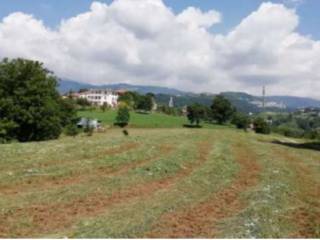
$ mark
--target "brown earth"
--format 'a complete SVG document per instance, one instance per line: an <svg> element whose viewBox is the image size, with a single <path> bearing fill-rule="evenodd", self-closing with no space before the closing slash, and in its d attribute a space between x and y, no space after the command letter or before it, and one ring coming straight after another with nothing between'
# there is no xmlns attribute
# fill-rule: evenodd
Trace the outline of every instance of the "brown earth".
<svg viewBox="0 0 320 240"><path fill-rule="evenodd" d="M158 147L157 156L135 161L127 164L116 169L108 167L100 167L91 171L86 174L82 173L68 177L56 177L49 179L39 179L34 182L27 182L23 184L19 184L18 186L9 187L1 189L0 193L7 195L14 195L36 191L42 192L40 191L56 188L67 186L80 184L103 177L108 176L108 177L117 176L125 173L132 169L142 166L146 164L157 160L166 155L171 153L175 148L166 144L163 144ZM116 152L118 153L113 152L114 155L119 154L126 151Z"/></svg>
<svg viewBox="0 0 320 240"><path fill-rule="evenodd" d="M173 185L182 178L192 173L194 169L202 164L206 161L211 150L211 144L207 142L203 142L198 145L199 153L196 163L188 165L173 176L170 176L164 179L157 180L147 183L137 185L114 193L110 196L106 196L103 194L98 192L91 194L84 198L78 199L65 203L41 204L23 208L19 208L4 214L0 214L0 238L12 237L13 232L15 237L32 237L50 233L60 230L70 228L75 223L83 218L94 216L101 214L114 205L120 203L128 201L134 198L144 198L149 197L154 193L162 189L166 189ZM17 219L25 219L23 218L31 219L32 224L27 224L16 227Z"/></svg>
<svg viewBox="0 0 320 240"><path fill-rule="evenodd" d="M0 194L13 195L18 194L34 190L40 191L45 189L74 184L88 180L90 177L99 175L100 174L106 174L116 172L122 169L117 169L107 168L101 167L91 172L84 174L83 172L71 173L71 176L64 177L52 176L37 176L21 183L15 183L14 185L4 186L0 186ZM138 143L129 143L120 146L116 148L109 149L102 152L98 153L95 159L108 156L112 156L123 153L136 148L139 147ZM89 160L94 157L84 158L76 161ZM122 168L127 168L126 166ZM61 165L59 162L59 166Z"/></svg>
<svg viewBox="0 0 320 240"><path fill-rule="evenodd" d="M245 208L246 203L241 200L240 195L243 192L256 185L258 181L258 177L260 169L259 165L255 161L256 157L248 148L243 145L235 145L233 155L234 155L241 168L231 185L224 189L214 194L207 200L189 208L178 211L179 212L168 213L162 216L159 221L146 236L150 238L200 238L215 237L219 232L216 226L219 220L238 214L241 210Z"/></svg>
<svg viewBox="0 0 320 240"><path fill-rule="evenodd" d="M299 201L298 203L299 207L293 211L290 217L289 217L296 227L295 232L289 237L296 238L320 238L320 187L319 183L315 181L311 170L305 165L296 157L290 154L286 151L278 148L274 150L275 155L279 156L285 159L288 163L290 168L296 172L297 186L297 197Z"/></svg>

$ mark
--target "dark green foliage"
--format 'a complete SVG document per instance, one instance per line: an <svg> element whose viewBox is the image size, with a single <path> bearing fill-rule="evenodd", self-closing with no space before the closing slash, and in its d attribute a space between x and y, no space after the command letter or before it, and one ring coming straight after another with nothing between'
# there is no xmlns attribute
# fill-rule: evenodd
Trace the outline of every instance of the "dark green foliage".
<svg viewBox="0 0 320 240"><path fill-rule="evenodd" d="M315 140L318 138L320 126L320 119L319 114L315 111L309 111L305 110L303 111L299 111L288 114L282 113L284 114L277 114L273 116L272 131L287 136L287 137L304 138Z"/></svg>
<svg viewBox="0 0 320 240"><path fill-rule="evenodd" d="M75 125L79 120L78 116L77 118L76 104L74 100L70 99L63 99L59 98L59 100L61 111L60 115L61 121L62 126L66 126L74 124Z"/></svg>
<svg viewBox="0 0 320 240"><path fill-rule="evenodd" d="M120 106L118 110L118 113L117 113L115 125L117 125L123 127L127 125L128 125L130 119L130 115L129 110L127 106Z"/></svg>
<svg viewBox="0 0 320 240"><path fill-rule="evenodd" d="M70 104L61 99L56 89L57 85L57 78L52 73L45 69L41 63L33 61L20 59L10 60L5 59L0 64L0 122L6 122L5 133L7 139L16 139L20 141L38 141L58 138L62 131L63 127L72 121L74 113Z"/></svg>
<svg viewBox="0 0 320 240"><path fill-rule="evenodd" d="M238 112L235 114L234 115L231 123L235 125L238 129L242 129L247 130L247 129L249 126L250 122L250 118L245 114Z"/></svg>
<svg viewBox="0 0 320 240"><path fill-rule="evenodd" d="M79 131L78 127L74 124L70 124L66 126L65 129L65 134L68 136L73 136L73 137L79 134L80 131Z"/></svg>
<svg viewBox="0 0 320 240"><path fill-rule="evenodd" d="M217 95L214 99L211 107L212 113L212 118L219 124L223 124L229 121L232 117L235 112L235 109L230 102L230 101L223 96L221 95Z"/></svg>
<svg viewBox="0 0 320 240"><path fill-rule="evenodd" d="M78 105L81 107L87 107L91 106L91 104L87 99L83 98L77 98L76 103Z"/></svg>
<svg viewBox="0 0 320 240"><path fill-rule="evenodd" d="M187 107L187 117L191 124L196 124L198 126L203 118L205 113L204 108L203 106L197 103L194 104Z"/></svg>
<svg viewBox="0 0 320 240"><path fill-rule="evenodd" d="M263 134L269 134L271 133L271 129L269 125L263 118L259 117L254 120L254 128L256 133Z"/></svg>
<svg viewBox="0 0 320 240"><path fill-rule="evenodd" d="M152 110L153 104L153 99L151 95L140 95L137 101L136 105L136 109L139 110L148 111L148 112Z"/></svg>
<svg viewBox="0 0 320 240"><path fill-rule="evenodd" d="M131 92L129 91L125 93L120 96L119 95L118 101L126 104L130 109L134 109L137 101L138 101L139 95L139 94L135 92Z"/></svg>
<svg viewBox="0 0 320 240"><path fill-rule="evenodd" d="M13 139L12 134L13 136L12 132L17 128L17 126L13 121L5 120L7 119L4 119L0 120L0 143L5 143L11 141Z"/></svg>

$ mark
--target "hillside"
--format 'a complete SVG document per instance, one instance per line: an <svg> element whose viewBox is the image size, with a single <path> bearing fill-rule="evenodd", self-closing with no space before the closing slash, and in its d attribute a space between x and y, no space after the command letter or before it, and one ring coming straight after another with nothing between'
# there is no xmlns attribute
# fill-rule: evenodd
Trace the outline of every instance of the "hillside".
<svg viewBox="0 0 320 240"><path fill-rule="evenodd" d="M78 91L81 89L100 88L114 89L115 90L121 89L125 89L129 91L135 91L144 94L152 92L152 93L156 94L165 93L163 94L178 95L182 95L187 93L176 89L163 87L153 86L148 86L134 85L123 83L116 84L94 85L67 80L61 80L58 89L61 94L67 93L69 90Z"/></svg>
<svg viewBox="0 0 320 240"><path fill-rule="evenodd" d="M157 102L161 104L168 104L170 97L174 97L175 106L181 107L197 102L209 106L211 105L214 94L205 93L199 94L181 91L176 89L156 86L145 86L125 84L121 84L100 85L98 86L71 81L62 80L60 81L59 92L62 94L71 90L76 91L85 88L95 88L124 89L131 91L136 91L143 94L151 92L155 94ZM266 110L278 112L281 111L293 111L299 108L310 107L320 107L320 101L310 98L306 98L287 96L266 96ZM241 92L222 92L222 94L228 98L239 111L256 113L262 111L262 98L260 97Z"/></svg>
<svg viewBox="0 0 320 240"><path fill-rule="evenodd" d="M262 136L230 129L129 129L129 136L125 137L119 128L102 133L96 133L92 136L63 137L58 140L36 143L0 145L0 210L0 238L23 238L134 238L167 238L171 237L182 238L226 238L260 238L319 237L318 227L320 222L319 205L320 174L319 169L320 158L319 151L300 148L300 144L294 140L275 136Z"/></svg>

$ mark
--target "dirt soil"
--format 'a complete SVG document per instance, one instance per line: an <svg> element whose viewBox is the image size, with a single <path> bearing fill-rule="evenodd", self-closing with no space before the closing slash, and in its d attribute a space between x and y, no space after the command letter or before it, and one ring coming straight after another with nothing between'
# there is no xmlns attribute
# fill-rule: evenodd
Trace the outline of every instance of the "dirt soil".
<svg viewBox="0 0 320 240"><path fill-rule="evenodd" d="M178 212L169 213L162 216L160 220L146 236L150 238L199 238L216 237L219 231L216 227L217 222L222 219L228 217L238 214L243 209L246 207L246 203L241 200L240 194L257 184L260 167L255 161L256 158L252 152L243 145L235 145L233 154L241 167L239 172L230 186L214 194L207 200L188 209L184 209Z"/></svg>
<svg viewBox="0 0 320 240"><path fill-rule="evenodd" d="M186 166L175 175L162 179L138 185L115 192L110 196L106 196L103 194L98 192L91 194L84 198L79 199L75 199L67 203L40 204L31 206L24 208L19 208L9 212L0 215L0 238L12 237L13 232L15 237L23 236L24 237L36 237L45 234L53 233L59 230L64 230L70 228L73 224L82 219L88 217L96 216L105 212L109 208L116 204L128 201L134 198L146 198L152 196L153 193L163 189L167 189L184 177L192 173L193 170L200 166L206 161L211 150L212 143L206 142L201 142L198 147L198 157L196 163ZM25 219L31 219L32 224L20 225L18 229L16 225L16 218Z"/></svg>

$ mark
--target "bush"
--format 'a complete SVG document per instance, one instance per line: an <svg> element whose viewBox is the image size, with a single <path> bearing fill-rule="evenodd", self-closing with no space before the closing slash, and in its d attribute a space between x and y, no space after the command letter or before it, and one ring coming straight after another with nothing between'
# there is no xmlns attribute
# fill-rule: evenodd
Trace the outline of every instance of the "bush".
<svg viewBox="0 0 320 240"><path fill-rule="evenodd" d="M233 118L232 120L232 124L234 124L238 129L242 129L247 130L248 126L249 128L250 121L249 117L242 113L236 113Z"/></svg>
<svg viewBox="0 0 320 240"><path fill-rule="evenodd" d="M259 117L254 120L254 128L256 133L263 134L269 134L271 133L271 129L267 122L264 119L260 117Z"/></svg>
<svg viewBox="0 0 320 240"><path fill-rule="evenodd" d="M300 138L304 137L305 133L305 131L301 129L292 127L285 125L281 125L275 129L275 133L276 132L283 135L287 137Z"/></svg>
<svg viewBox="0 0 320 240"><path fill-rule="evenodd" d="M72 136L74 137L79 134L80 131L79 131L78 127L74 124L70 124L66 126L65 129L65 134L68 136Z"/></svg>
<svg viewBox="0 0 320 240"><path fill-rule="evenodd" d="M130 115L128 107L125 105L123 105L119 107L118 112L116 117L115 122L114 124L119 126L122 127L127 126L129 122L130 119Z"/></svg>

